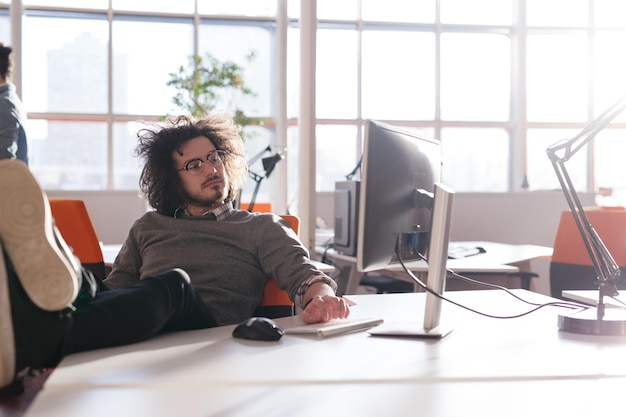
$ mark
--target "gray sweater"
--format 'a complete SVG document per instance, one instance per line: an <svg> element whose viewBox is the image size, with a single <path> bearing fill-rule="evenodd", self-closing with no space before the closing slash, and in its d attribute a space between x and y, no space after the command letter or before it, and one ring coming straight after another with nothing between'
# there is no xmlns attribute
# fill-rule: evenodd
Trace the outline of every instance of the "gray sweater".
<svg viewBox="0 0 626 417"><path fill-rule="evenodd" d="M105 283L110 288L118 288L130 285L139 280L176 267L185 270L215 319L221 325L238 323L252 315L261 298L267 277L274 277L280 287L288 292L291 299L295 300L298 289L302 283L314 275L325 281L331 280L310 261L308 252L293 231L280 216L267 213L252 213L242 210L236 210L223 221L216 221L206 217L170 217L149 211L134 223Z"/></svg>

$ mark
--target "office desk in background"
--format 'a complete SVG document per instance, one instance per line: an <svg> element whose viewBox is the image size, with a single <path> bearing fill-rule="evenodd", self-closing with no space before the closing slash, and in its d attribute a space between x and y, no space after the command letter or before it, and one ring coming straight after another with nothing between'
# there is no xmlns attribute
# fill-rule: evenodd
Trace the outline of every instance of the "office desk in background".
<svg viewBox="0 0 626 417"><path fill-rule="evenodd" d="M66 357L53 373L27 413L26 417L186 416L303 416L338 415L361 416L479 416L486 417L548 415L562 416L615 415L623 411L621 396L626 382L625 337L589 336L561 333L557 327L557 316L564 308L547 307L525 316L510 320L487 318L445 302L442 309L442 321L455 329L443 340L422 340L370 336L366 331L322 339L312 336L285 336L278 342L245 341L231 337L232 326L162 335L152 340L132 345L76 354ZM426 293L351 295L357 305L352 308L352 317L382 317L386 323L422 322ZM456 302L489 314L504 315L518 314L532 308L500 290L450 292L446 295ZM512 290L519 296L534 303L552 301L549 297L523 290ZM277 319L285 327L299 324L297 317Z"/></svg>
<svg viewBox="0 0 626 417"><path fill-rule="evenodd" d="M521 279L514 274L521 272L531 272L530 262L535 259L550 257L552 253L552 248L543 246L522 244L510 244L481 241L456 241L449 244L449 248L462 247L481 247L485 249L485 253L458 259L449 259L446 266L453 271L460 274L470 274L475 278L509 287L522 288ZM331 249L327 250L322 247L316 247L317 257L324 256L348 278L344 284L345 294L356 294L363 274L356 270L356 257L341 254ZM378 272L379 273L407 281L413 282L398 263ZM425 281L427 270L427 264L423 261L412 261L406 263L411 271L420 275L421 279ZM471 289L466 287L459 287L464 284L450 279L447 284L447 290L462 289ZM419 289L416 283L415 290Z"/></svg>

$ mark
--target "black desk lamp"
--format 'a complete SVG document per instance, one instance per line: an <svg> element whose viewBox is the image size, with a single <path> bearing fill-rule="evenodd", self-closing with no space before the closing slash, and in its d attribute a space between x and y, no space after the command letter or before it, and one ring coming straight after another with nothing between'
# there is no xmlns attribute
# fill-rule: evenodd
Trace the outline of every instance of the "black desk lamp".
<svg viewBox="0 0 626 417"><path fill-rule="evenodd" d="M257 174L249 169L248 172L250 178L255 181L255 188L254 188L251 200L247 209L249 211L253 210L256 198L262 181L270 176L274 169L277 163L284 159L284 155L278 152L273 155L262 159L262 162L264 173L263 175ZM269 145L248 161L248 168L261 157L264 153L271 152L271 148Z"/></svg>
<svg viewBox="0 0 626 417"><path fill-rule="evenodd" d="M562 189L596 273L599 292L599 298L596 308L591 308L573 313L559 315L559 328L568 332L584 334L607 335L626 335L626 312L622 309L615 308L605 309L604 296L614 297L618 295L616 282L620 275L620 269L605 245L589 221L569 175L564 164L578 151L590 141L620 113L626 108L626 96L619 100L582 130L579 134L568 140L559 141L548 148L547 152L560 183Z"/></svg>

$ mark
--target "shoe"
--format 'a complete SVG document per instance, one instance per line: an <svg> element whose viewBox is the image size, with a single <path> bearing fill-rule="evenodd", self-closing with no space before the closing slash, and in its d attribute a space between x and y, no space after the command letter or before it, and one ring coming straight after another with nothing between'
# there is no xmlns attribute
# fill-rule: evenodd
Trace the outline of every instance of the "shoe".
<svg viewBox="0 0 626 417"><path fill-rule="evenodd" d="M70 327L72 318L72 310L68 308L62 311L54 312L42 310L34 304L24 290L15 272L6 262L7 256L0 244L0 395L6 393L14 394L19 393L23 390L23 377L38 370L55 367L62 358L62 343Z"/></svg>
<svg viewBox="0 0 626 417"><path fill-rule="evenodd" d="M70 306L75 299L81 286L81 267L79 262L54 225L48 199L27 167L23 162L15 160L0 160L0 169L0 240L26 293L35 305L46 311L58 311Z"/></svg>

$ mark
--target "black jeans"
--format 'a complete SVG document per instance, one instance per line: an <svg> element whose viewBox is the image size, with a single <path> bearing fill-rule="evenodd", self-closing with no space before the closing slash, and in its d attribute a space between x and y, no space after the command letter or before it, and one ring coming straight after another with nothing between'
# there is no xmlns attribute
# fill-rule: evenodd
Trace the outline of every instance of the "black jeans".
<svg viewBox="0 0 626 417"><path fill-rule="evenodd" d="M193 285L189 283L186 275L179 270L170 270L152 277L143 279L131 286L119 289L108 289L100 282L95 297L73 314L73 320L64 341L63 355L94 349L124 345L149 339L162 332L200 329L218 326L216 322L197 293Z"/></svg>

